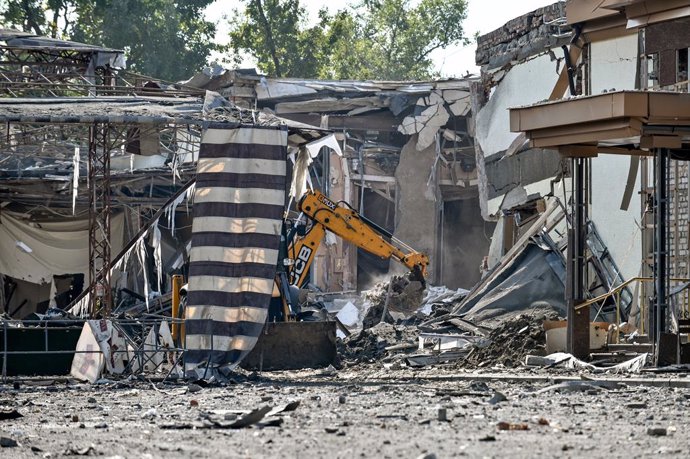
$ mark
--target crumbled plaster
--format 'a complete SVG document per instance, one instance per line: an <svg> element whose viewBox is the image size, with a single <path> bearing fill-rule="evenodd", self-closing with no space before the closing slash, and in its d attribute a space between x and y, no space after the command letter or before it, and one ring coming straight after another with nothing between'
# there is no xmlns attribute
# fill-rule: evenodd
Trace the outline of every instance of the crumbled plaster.
<svg viewBox="0 0 690 459"><path fill-rule="evenodd" d="M548 98L559 76L557 64L553 62L547 52L513 67L503 78L501 82L494 90L485 106L480 109L475 118L476 122L476 139L487 157L504 152L519 134L510 132L509 108L524 105L528 105Z"/></svg>
<svg viewBox="0 0 690 459"><path fill-rule="evenodd" d="M432 145L440 128L446 124L451 116L467 116L470 111L470 95L468 91L454 90L434 90L427 96L419 98L416 103L417 108L414 113L404 118L398 129L402 134L410 136L417 134L416 150L421 151Z"/></svg>

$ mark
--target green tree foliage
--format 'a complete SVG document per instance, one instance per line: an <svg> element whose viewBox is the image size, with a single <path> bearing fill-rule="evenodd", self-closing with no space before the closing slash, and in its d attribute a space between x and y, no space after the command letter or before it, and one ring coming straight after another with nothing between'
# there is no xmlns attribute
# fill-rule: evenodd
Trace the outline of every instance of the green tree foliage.
<svg viewBox="0 0 690 459"><path fill-rule="evenodd" d="M230 35L231 45L234 49L237 63L241 61L240 53L247 52L257 59L259 67L268 74L276 76L311 75L317 74L324 58L324 20L328 19L325 15L317 25L310 27L305 26L306 10L301 6L299 0L248 0L243 16L237 12Z"/></svg>
<svg viewBox="0 0 690 459"><path fill-rule="evenodd" d="M187 78L204 66L212 50L218 46L213 43L216 25L203 19L203 11L214 0L11 0L0 0L1 25L44 35L126 50L129 70L169 80L177 80Z"/></svg>
<svg viewBox="0 0 690 459"><path fill-rule="evenodd" d="M306 11L297 0L243 0L245 9L236 13L236 18L231 24L231 44L238 62L243 54L249 54L256 59L261 70L273 76L346 79L421 79L435 77L431 55L435 50L466 42L461 24L466 16L467 0L364 0L353 8L330 15L324 10L320 12L318 20L309 25Z"/></svg>

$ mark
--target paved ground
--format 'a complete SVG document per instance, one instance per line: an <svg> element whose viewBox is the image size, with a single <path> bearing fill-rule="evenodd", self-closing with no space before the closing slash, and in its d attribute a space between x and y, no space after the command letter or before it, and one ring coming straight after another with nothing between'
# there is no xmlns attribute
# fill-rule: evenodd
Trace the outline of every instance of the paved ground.
<svg viewBox="0 0 690 459"><path fill-rule="evenodd" d="M625 384L570 383L556 390L549 381L477 381L465 373L466 380L443 380L458 374L458 370L384 371L372 365L325 374L314 372L268 374L223 387L198 387L181 384L152 386L145 382L123 382L93 386L60 382L47 386L32 386L22 382L18 389L10 382L0 386L0 407L6 412L16 408L24 417L12 420L0 420L0 436L18 441L18 446L0 448L0 457L55 457L85 455L132 458L211 457L327 457L340 458L367 457L413 458L432 453L439 457L647 457L658 454L667 457L690 457L690 388L630 386ZM265 406L278 407L299 400L297 409L270 417L283 425L231 429L237 410L251 410ZM448 420L439 420L439 409L445 408Z"/></svg>

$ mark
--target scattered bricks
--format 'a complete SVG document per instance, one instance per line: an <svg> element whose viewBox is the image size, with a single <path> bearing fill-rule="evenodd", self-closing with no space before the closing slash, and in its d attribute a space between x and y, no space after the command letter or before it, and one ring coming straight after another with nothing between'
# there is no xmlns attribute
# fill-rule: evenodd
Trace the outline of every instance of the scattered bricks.
<svg viewBox="0 0 690 459"><path fill-rule="evenodd" d="M529 428L528 424L524 423L517 423L499 422L497 425L498 430L507 431L524 431L529 430Z"/></svg>

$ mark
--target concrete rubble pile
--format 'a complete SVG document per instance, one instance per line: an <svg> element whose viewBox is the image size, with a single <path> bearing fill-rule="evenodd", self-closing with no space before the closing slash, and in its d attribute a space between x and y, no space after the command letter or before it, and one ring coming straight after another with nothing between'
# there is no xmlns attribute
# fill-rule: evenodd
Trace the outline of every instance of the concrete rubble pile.
<svg viewBox="0 0 690 459"><path fill-rule="evenodd" d="M407 316L417 311L420 307L424 299L424 287L420 281L411 279L410 276L392 276L388 282L379 282L371 289L363 292L363 297L369 306L366 312L363 322L364 329L371 327L382 320L391 323L394 321L394 316L400 317Z"/></svg>
<svg viewBox="0 0 690 459"><path fill-rule="evenodd" d="M547 343L547 324L564 323L560 310L545 302L534 302L499 315L473 318L471 314L460 313L463 304L471 299L470 292L460 289L456 291L437 286L430 286L421 291L415 282L404 276L392 276L388 282L380 282L357 297L336 300L335 304L344 302L339 311L332 310L331 314L345 321L347 334L339 332L338 351L341 365L348 367L364 364L381 364L385 369L416 368L446 364L456 368L472 369L487 368L502 370L536 367L558 367L562 370L584 370L592 372L639 372L647 362L647 354L613 356L616 365L595 366L578 360L560 351L549 355ZM615 327L609 326L598 332L608 339Z"/></svg>
<svg viewBox="0 0 690 459"><path fill-rule="evenodd" d="M352 332L349 336L342 335L339 344L340 357L345 365L381 362L387 365L396 362L413 367L445 362L454 362L463 367L490 367L500 365L508 368L519 367L523 364L527 355L546 356L544 320L558 320L558 313L547 304L535 305L523 311L504 316L497 320L487 321L490 327L482 323L474 324L451 313L467 296L468 292L461 289L455 291L442 287L429 287L425 290L420 289L418 283L404 276L392 276L388 282L381 282L350 301L335 316L349 317L348 324Z"/></svg>
<svg viewBox="0 0 690 459"><path fill-rule="evenodd" d="M546 334L542 324L546 320L555 320L559 317L554 311L533 310L504 321L490 332L487 337L488 345L471 350L461 364L470 367L481 367L499 364L509 368L520 366L528 355L545 355Z"/></svg>

